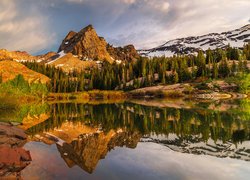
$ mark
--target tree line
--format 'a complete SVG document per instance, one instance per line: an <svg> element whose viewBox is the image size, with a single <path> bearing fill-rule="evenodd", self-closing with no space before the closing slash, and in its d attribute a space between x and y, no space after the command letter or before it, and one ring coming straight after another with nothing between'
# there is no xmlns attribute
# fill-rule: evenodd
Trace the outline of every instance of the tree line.
<svg viewBox="0 0 250 180"><path fill-rule="evenodd" d="M27 67L33 70L48 76L51 80L47 87L50 92L77 92L95 89L104 90L113 90L118 89L127 90L150 86L158 84L171 84L183 82L190 82L200 77L203 78L209 78L214 79L238 76L240 74L245 74L249 72L247 65L249 59L250 61L250 43L247 43L242 50L228 46L225 50L220 49L212 50L207 50L206 52L200 51L195 55L175 55L172 57L152 57L154 58L141 57L137 60L133 62L126 62L119 64L114 63L110 64L104 61L102 68L85 69L81 71L73 71L69 73L66 73L59 68L55 68L54 66L47 65L34 62L23 62Z"/></svg>

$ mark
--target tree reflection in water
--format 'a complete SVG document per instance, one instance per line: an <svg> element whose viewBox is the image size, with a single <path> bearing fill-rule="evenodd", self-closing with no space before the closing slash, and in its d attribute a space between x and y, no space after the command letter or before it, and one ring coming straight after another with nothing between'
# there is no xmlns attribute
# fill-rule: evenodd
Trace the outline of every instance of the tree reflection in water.
<svg viewBox="0 0 250 180"><path fill-rule="evenodd" d="M195 107L190 109L182 108L159 107L147 106L132 103L114 104L101 104L97 105L70 103L60 104L52 104L50 110L50 118L43 122L29 128L26 131L34 141L42 141L48 144L56 143L61 156L69 167L77 165L89 173L93 172L100 159L104 159L109 151L117 146L124 146L135 149L138 142L149 142L160 143L175 151L186 153L199 154L205 154L220 157L227 157L236 158L244 160L250 160L250 149L245 145L249 138L249 129L250 125L248 107L248 103L244 102L237 102L238 109L232 109L216 110L209 108L210 104L202 103Z"/></svg>

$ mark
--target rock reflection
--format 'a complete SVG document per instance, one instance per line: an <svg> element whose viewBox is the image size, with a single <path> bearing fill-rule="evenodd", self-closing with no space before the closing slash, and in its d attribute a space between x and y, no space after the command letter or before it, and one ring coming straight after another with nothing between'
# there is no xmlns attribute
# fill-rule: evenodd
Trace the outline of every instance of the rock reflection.
<svg viewBox="0 0 250 180"><path fill-rule="evenodd" d="M134 132L128 132L123 129L113 130L113 129L106 132L103 131L98 128L85 125L78 123L64 122L60 128L55 128L47 132L36 134L33 138L32 136L32 141L41 141L49 145L56 144L59 152L69 168L71 168L76 165L80 167L88 173L92 173L96 167L100 159L104 159L108 152L118 146L122 147L135 148L141 137L142 137L140 133L136 131Z"/></svg>
<svg viewBox="0 0 250 180"><path fill-rule="evenodd" d="M89 173L92 173L96 167L100 159L104 159L108 152L113 149L117 146L125 146L131 148L135 148L141 137L139 134L135 133L119 132L111 131L106 134L100 133L88 134L84 134L80 136L69 144L64 142L62 146L57 143L57 147L62 157L70 168L77 165Z"/></svg>

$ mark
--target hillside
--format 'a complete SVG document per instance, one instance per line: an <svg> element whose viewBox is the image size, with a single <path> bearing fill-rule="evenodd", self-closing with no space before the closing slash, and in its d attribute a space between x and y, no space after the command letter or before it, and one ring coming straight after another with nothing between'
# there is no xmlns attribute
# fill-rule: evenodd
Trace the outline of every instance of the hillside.
<svg viewBox="0 0 250 180"><path fill-rule="evenodd" d="M228 44L233 47L242 48L245 43L250 42L250 24L247 25L242 27L241 28L230 31L219 33L212 33L200 36L192 36L184 38L180 38L168 41L162 45L159 46L154 48L149 49L141 50L138 51L140 55L151 57L156 56L167 56L165 57L171 56L175 54L188 54L197 52L200 50L206 51L210 48L212 50L218 48L224 48L228 46Z"/></svg>
<svg viewBox="0 0 250 180"><path fill-rule="evenodd" d="M65 55L47 63L48 64L54 66L58 68L60 68L65 72L69 72L75 70L80 71L84 69L92 67L96 67L96 63L93 61L82 61L76 57L73 56L72 53L69 53Z"/></svg>
<svg viewBox="0 0 250 180"><path fill-rule="evenodd" d="M29 69L25 66L17 62L8 60L3 60L5 61L0 61L0 73L2 77L3 82L5 82L13 79L18 75L20 74L23 75L24 79L28 81L29 82L40 82L44 84L50 81L50 79L46 76L36 72Z"/></svg>

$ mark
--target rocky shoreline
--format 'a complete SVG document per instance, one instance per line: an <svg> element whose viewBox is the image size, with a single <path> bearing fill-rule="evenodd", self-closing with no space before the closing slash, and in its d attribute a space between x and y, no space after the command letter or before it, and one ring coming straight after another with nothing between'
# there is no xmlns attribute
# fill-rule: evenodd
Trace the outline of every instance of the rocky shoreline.
<svg viewBox="0 0 250 180"><path fill-rule="evenodd" d="M0 122L0 155L1 153L0 160L0 179L3 178L12 179L10 178L17 179L22 179L21 176L21 172L24 168L28 166L32 160L31 157L30 152L25 150L23 147L24 145L27 141L27 136L22 129L20 129L13 125L9 123L4 123Z"/></svg>

